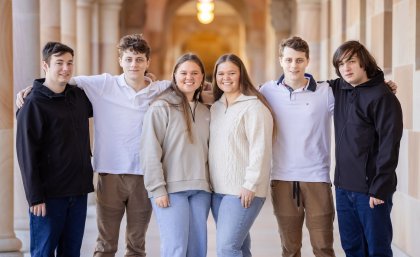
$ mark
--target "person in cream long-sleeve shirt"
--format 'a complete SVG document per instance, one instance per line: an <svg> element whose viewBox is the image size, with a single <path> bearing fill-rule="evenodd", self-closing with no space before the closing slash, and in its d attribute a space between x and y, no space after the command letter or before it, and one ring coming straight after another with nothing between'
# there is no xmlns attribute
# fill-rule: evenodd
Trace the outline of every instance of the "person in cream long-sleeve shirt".
<svg viewBox="0 0 420 257"><path fill-rule="evenodd" d="M266 106L255 96L246 96L242 94L229 106L226 105L226 97L222 96L211 108L211 133L209 161L211 173L210 174L211 182L214 192L222 194L235 195L239 195L242 187L254 192L256 197L266 197L268 191L270 176L272 150L272 116Z"/></svg>
<svg viewBox="0 0 420 257"><path fill-rule="evenodd" d="M220 57L216 63L213 78L213 92L216 100L211 109L210 141L209 150L210 181L214 192L212 196L212 213L216 222L217 232L216 239L218 257L251 256L250 248L251 242L249 231L264 203L268 190L272 151L273 119L269 106L265 99L255 88L252 84L243 63L240 58L232 54L227 54Z"/></svg>

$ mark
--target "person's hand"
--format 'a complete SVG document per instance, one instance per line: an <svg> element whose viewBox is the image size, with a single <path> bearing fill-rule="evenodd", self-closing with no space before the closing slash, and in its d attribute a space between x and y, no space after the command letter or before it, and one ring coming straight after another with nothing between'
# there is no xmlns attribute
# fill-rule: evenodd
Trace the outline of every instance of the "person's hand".
<svg viewBox="0 0 420 257"><path fill-rule="evenodd" d="M153 73L146 71L145 74L146 77L150 78L153 82L157 80L157 78Z"/></svg>
<svg viewBox="0 0 420 257"><path fill-rule="evenodd" d="M239 198L241 199L241 203L244 208L249 208L253 199L254 199L255 195L255 193L247 189L243 188L242 188L239 194Z"/></svg>
<svg viewBox="0 0 420 257"><path fill-rule="evenodd" d="M203 85L203 89L201 92L201 98L203 102L203 104L210 105L212 105L214 102L214 97L212 89L212 84L209 82L205 81Z"/></svg>
<svg viewBox="0 0 420 257"><path fill-rule="evenodd" d="M370 208L372 208L373 209L375 205L379 205L384 203L384 201L377 198L371 197L370 196L369 203Z"/></svg>
<svg viewBox="0 0 420 257"><path fill-rule="evenodd" d="M167 195L163 195L165 196L156 197L155 200L156 205L161 208L165 208L170 206L169 196Z"/></svg>
<svg viewBox="0 0 420 257"><path fill-rule="evenodd" d="M30 207L30 211L33 215L38 216L40 216L45 217L46 215L46 207L45 203L41 203L41 204L34 205Z"/></svg>
<svg viewBox="0 0 420 257"><path fill-rule="evenodd" d="M395 94L397 93L398 85L394 82L391 80L385 82L391 91Z"/></svg>
<svg viewBox="0 0 420 257"><path fill-rule="evenodd" d="M24 102L24 100L31 91L32 90L32 86L29 86L24 89L18 92L16 96L16 105L19 109L23 106Z"/></svg>

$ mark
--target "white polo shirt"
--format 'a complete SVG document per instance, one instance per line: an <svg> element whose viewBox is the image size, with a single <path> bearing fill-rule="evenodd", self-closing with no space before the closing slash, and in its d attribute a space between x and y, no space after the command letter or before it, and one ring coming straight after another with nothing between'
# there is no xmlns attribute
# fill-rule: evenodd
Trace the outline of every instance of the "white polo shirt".
<svg viewBox="0 0 420 257"><path fill-rule="evenodd" d="M332 91L327 83L318 83L308 74L309 83L304 87L291 92L283 83L283 76L277 81L270 81L266 83L261 87L260 91L267 99L274 112L277 126L277 134L275 142L273 144L273 154L271 180L311 182L325 182L330 183L330 157L331 135L331 122L334 106L334 97Z"/></svg>
<svg viewBox="0 0 420 257"><path fill-rule="evenodd" d="M150 101L160 93L170 86L170 81L163 81L151 82L149 86L137 92L126 83L124 75L114 76L104 73L104 74L92 76L79 76L74 78L78 87L82 88L91 102L93 107L94 119L94 146L92 166L95 171L101 173L144 175L140 167L140 138L144 116L149 106Z"/></svg>

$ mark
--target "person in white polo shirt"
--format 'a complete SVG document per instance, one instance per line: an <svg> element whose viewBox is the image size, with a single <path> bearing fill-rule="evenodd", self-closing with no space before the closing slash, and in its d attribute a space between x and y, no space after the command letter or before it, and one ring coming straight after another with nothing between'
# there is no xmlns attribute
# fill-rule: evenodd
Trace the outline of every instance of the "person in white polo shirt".
<svg viewBox="0 0 420 257"><path fill-rule="evenodd" d="M118 44L119 58L119 64L123 70L123 74L116 76L105 74L93 76L79 76L74 78L75 83L84 90L92 104L94 112L95 131L93 165L95 171L99 173L97 188L97 221L99 233L94 255L96 257L114 256L118 246L118 240L121 220L125 212L127 217L126 238L126 256L146 256L145 249L145 235L150 220L152 208L144 186L143 173L140 164L140 138L144 116L152 99L166 89L170 84L165 81L152 82L145 74L150 62L150 48L146 40L139 34L123 36Z"/></svg>
<svg viewBox="0 0 420 257"><path fill-rule="evenodd" d="M160 81L154 82L144 74L150 63L150 48L146 40L140 34L133 34L122 37L118 45L119 57L119 64L123 70L123 74L115 76L106 73L92 76L78 76L71 79L69 84L74 84L83 89L92 104L95 124L93 162L93 168L99 175L97 190L97 223L99 233L94 253L94 257L113 257L118 249L118 241L121 222L125 212L127 219L125 256L146 256L145 249L145 237L151 215L152 209L144 184L143 173L140 163L140 136L142 131L143 119L151 101L159 94L170 86L170 81ZM17 106L21 107L23 99L32 88L28 88L17 95Z"/></svg>
<svg viewBox="0 0 420 257"><path fill-rule="evenodd" d="M283 256L299 256L302 243L302 227L305 218L315 256L335 256L333 248L333 231L334 209L330 177L330 145L332 116L334 107L334 97L328 83L317 83L311 75L304 73L309 61L309 48L307 43L299 37L292 37L280 43L280 64L283 69L284 73L279 80L266 82L259 91L266 97L274 113L278 128L273 147L273 154L271 178L271 189L274 212L277 219L281 238Z"/></svg>

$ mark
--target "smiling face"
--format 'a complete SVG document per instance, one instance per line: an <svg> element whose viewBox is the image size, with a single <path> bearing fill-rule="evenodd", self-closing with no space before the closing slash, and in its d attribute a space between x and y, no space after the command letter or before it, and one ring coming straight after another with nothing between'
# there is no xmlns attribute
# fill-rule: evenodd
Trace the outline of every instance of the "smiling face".
<svg viewBox="0 0 420 257"><path fill-rule="evenodd" d="M362 66L360 62L360 60L356 54L355 54L349 58L348 54L341 60L338 65L339 71L343 79L354 87L359 85L369 80L366 71Z"/></svg>
<svg viewBox="0 0 420 257"><path fill-rule="evenodd" d="M73 70L73 56L69 53L65 53L60 55L59 54L51 55L48 61L43 61L42 66L45 73L45 83L50 86L54 87L55 86L65 86L68 82L72 76Z"/></svg>
<svg viewBox="0 0 420 257"><path fill-rule="evenodd" d="M131 81L136 81L143 80L145 72L148 67L150 62L147 58L145 53L134 52L134 51L129 50L125 50L122 54L119 60L120 65L123 70L125 79Z"/></svg>
<svg viewBox="0 0 420 257"><path fill-rule="evenodd" d="M240 72L239 67L230 61L220 63L217 67L216 74L216 79L217 85L224 93L228 98L234 99L241 94L240 87Z"/></svg>
<svg viewBox="0 0 420 257"><path fill-rule="evenodd" d="M303 86L306 82L305 76L305 71L309 63L308 57L307 59L305 52L300 51L296 51L295 49L288 47L283 48L282 56L278 59L280 59L280 64L284 71L285 81L287 85L292 86L296 85L299 86Z"/></svg>
<svg viewBox="0 0 420 257"><path fill-rule="evenodd" d="M189 101L192 101L195 92L203 83L204 75L199 65L193 61L185 61L178 66L174 74L175 82L180 91L186 96Z"/></svg>

